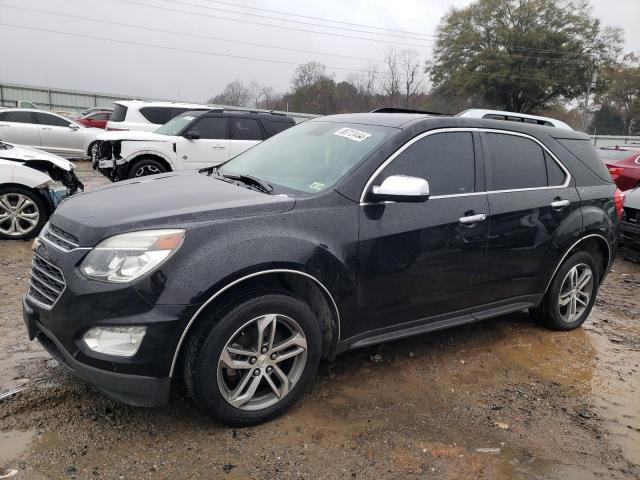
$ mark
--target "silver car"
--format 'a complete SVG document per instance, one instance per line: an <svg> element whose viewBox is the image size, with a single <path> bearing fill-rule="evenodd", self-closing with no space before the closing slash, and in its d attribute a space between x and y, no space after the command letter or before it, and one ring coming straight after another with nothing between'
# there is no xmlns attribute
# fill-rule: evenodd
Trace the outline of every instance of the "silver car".
<svg viewBox="0 0 640 480"><path fill-rule="evenodd" d="M3 141L40 149L67 158L82 158L90 156L90 152L98 134L103 133L102 129L88 128L56 113L34 109L9 108L0 111L0 140Z"/></svg>

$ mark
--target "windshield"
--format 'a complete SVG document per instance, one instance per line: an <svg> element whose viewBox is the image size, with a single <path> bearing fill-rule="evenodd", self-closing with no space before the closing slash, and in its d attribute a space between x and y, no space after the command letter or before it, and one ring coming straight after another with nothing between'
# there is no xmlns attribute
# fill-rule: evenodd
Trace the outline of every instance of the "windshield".
<svg viewBox="0 0 640 480"><path fill-rule="evenodd" d="M317 121L308 121L283 132L231 159L220 168L221 173L228 174L250 175L266 182L293 190L309 193L316 193L330 188L398 130L389 127Z"/></svg>
<svg viewBox="0 0 640 480"><path fill-rule="evenodd" d="M173 136L179 135L183 130L196 116L194 115L180 115L175 117L157 129L155 133L166 135Z"/></svg>

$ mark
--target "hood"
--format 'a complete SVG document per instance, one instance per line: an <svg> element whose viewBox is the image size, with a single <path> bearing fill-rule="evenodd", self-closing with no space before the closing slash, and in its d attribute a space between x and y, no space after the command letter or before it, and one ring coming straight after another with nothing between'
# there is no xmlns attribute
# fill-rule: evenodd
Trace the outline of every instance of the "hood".
<svg viewBox="0 0 640 480"><path fill-rule="evenodd" d="M296 201L286 197L268 195L192 171L155 175L118 183L69 198L58 207L51 219L52 224L78 237L82 246L92 246L106 237L131 231L155 228L186 228L217 220L279 213L292 209Z"/></svg>
<svg viewBox="0 0 640 480"><path fill-rule="evenodd" d="M96 140L113 141L131 140L136 141L159 141L163 142L172 141L173 137L152 132L140 131L109 131L99 134Z"/></svg>
<svg viewBox="0 0 640 480"><path fill-rule="evenodd" d="M0 144L0 158L3 159L17 161L23 163L27 163L30 161L46 161L66 171L70 171L74 169L73 163L59 156L41 150L20 145L10 144L4 142Z"/></svg>
<svg viewBox="0 0 640 480"><path fill-rule="evenodd" d="M640 210L640 187L636 187L638 188L624 192L625 196L624 201L624 206L634 209Z"/></svg>

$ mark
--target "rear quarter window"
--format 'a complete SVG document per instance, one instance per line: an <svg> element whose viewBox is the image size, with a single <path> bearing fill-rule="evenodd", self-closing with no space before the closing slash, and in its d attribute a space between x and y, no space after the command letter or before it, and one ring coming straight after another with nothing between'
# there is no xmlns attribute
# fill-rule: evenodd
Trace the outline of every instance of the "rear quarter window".
<svg viewBox="0 0 640 480"><path fill-rule="evenodd" d="M112 115L111 113L110 121L115 122L122 122L125 120L128 108L129 107L119 104L114 104L114 109Z"/></svg>
<svg viewBox="0 0 640 480"><path fill-rule="evenodd" d="M168 107L144 107L140 109L141 115L147 120L151 123L156 124L162 125L171 119L172 108Z"/></svg>
<svg viewBox="0 0 640 480"><path fill-rule="evenodd" d="M603 161L598 156L590 140L556 138L559 144L561 145L570 153L600 178L608 183L614 183Z"/></svg>

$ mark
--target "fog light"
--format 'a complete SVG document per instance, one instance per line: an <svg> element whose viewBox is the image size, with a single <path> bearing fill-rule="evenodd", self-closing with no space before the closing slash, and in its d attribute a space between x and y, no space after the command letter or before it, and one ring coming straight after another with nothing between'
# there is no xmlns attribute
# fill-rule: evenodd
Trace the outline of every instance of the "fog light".
<svg viewBox="0 0 640 480"><path fill-rule="evenodd" d="M146 327L142 326L135 326L133 327L95 327L88 330L83 336L83 340L87 347L93 351L109 355L128 357L135 355L146 332Z"/></svg>

